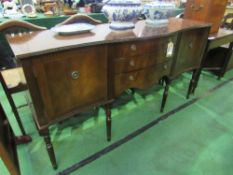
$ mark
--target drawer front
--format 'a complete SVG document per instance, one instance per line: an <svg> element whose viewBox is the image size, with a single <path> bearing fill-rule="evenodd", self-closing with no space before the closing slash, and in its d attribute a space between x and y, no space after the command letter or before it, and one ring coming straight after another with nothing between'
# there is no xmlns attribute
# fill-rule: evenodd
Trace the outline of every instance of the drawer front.
<svg viewBox="0 0 233 175"><path fill-rule="evenodd" d="M171 62L169 60L168 62L154 66L148 67L144 69L138 71L134 71L132 72L119 74L115 76L114 83L114 88L115 96L117 96L121 94L124 91L130 88L132 88L145 89L150 87L157 83L159 79L166 75L169 75L171 66Z"/></svg>
<svg viewBox="0 0 233 175"><path fill-rule="evenodd" d="M109 54L111 58L119 59L124 58L131 58L129 57L143 55L151 53L156 54L161 53L161 49L166 55L166 49L169 42L172 41L174 44L176 39L176 38L174 35L173 37L169 37L156 39L153 40L137 41L125 43L121 43L113 44L109 47Z"/></svg>
<svg viewBox="0 0 233 175"><path fill-rule="evenodd" d="M34 72L38 86L39 91L43 102L45 114L47 116L49 121L59 117L61 115L71 112L80 108L87 107L91 104L96 104L103 101L107 99L107 65L106 50L104 46L99 47L95 46L95 47L84 48L47 55L41 58L33 60Z"/></svg>
<svg viewBox="0 0 233 175"><path fill-rule="evenodd" d="M201 62L206 45L208 37L209 28L198 28L200 29L195 29L188 31L182 33L181 36L180 45L179 43L177 58L174 59L174 64L172 70L172 76L176 76L186 71L198 68L200 67Z"/></svg>
<svg viewBox="0 0 233 175"><path fill-rule="evenodd" d="M147 54L139 56L132 57L128 57L116 59L114 61L114 70L115 74L124 73L133 71L137 70L158 64L160 64L167 61L169 58L170 57L166 57L166 49L161 50L156 53L152 54Z"/></svg>

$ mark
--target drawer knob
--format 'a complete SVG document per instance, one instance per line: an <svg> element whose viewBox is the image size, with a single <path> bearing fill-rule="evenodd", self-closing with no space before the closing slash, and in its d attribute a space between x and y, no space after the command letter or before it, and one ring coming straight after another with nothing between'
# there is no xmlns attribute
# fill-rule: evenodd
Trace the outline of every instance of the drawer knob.
<svg viewBox="0 0 233 175"><path fill-rule="evenodd" d="M168 67L169 66L165 65L163 66L166 71L168 68Z"/></svg>
<svg viewBox="0 0 233 175"><path fill-rule="evenodd" d="M193 42L190 42L188 46L191 50L193 47Z"/></svg>
<svg viewBox="0 0 233 175"><path fill-rule="evenodd" d="M133 81L134 80L134 76L132 75L130 75L129 78L129 80Z"/></svg>
<svg viewBox="0 0 233 175"><path fill-rule="evenodd" d="M71 73L71 78L74 80L78 79L80 75L79 71L74 71L72 72Z"/></svg>
<svg viewBox="0 0 233 175"><path fill-rule="evenodd" d="M131 65L129 66L133 66L131 67L135 66L135 63L132 59L129 64Z"/></svg>
<svg viewBox="0 0 233 175"><path fill-rule="evenodd" d="M132 51L136 51L137 49L135 44L132 44L130 47Z"/></svg>

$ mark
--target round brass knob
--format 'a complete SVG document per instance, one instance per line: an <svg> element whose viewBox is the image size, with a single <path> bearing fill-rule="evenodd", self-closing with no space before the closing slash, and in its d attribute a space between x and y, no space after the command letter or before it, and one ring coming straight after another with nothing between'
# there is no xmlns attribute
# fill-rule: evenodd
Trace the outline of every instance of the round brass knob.
<svg viewBox="0 0 233 175"><path fill-rule="evenodd" d="M135 44L132 44L130 47L132 51L136 51L137 49Z"/></svg>
<svg viewBox="0 0 233 175"><path fill-rule="evenodd" d="M72 73L71 71L71 78L74 80L78 79L80 75L81 74L77 71L73 71Z"/></svg>
<svg viewBox="0 0 233 175"><path fill-rule="evenodd" d="M131 67L135 66L135 63L132 59L129 64L131 65L129 66L133 66Z"/></svg>
<svg viewBox="0 0 233 175"><path fill-rule="evenodd" d="M129 80L133 81L134 80L134 76L132 75L130 75L129 78Z"/></svg>
<svg viewBox="0 0 233 175"><path fill-rule="evenodd" d="M168 68L168 67L169 66L165 65L163 66L166 71Z"/></svg>
<svg viewBox="0 0 233 175"><path fill-rule="evenodd" d="M193 47L193 42L190 42L188 46L190 46L188 47L192 49Z"/></svg>

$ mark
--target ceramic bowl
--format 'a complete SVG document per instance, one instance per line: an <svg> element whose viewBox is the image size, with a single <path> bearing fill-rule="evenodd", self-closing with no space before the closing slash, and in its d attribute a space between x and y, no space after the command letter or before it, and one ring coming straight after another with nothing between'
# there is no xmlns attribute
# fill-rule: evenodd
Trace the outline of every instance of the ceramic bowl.
<svg viewBox="0 0 233 175"><path fill-rule="evenodd" d="M140 16L142 11L141 2L140 0L110 0L108 3L103 6L102 11L108 19L110 23L110 28L114 30L125 30L135 28L134 23L139 16Z"/></svg>
<svg viewBox="0 0 233 175"><path fill-rule="evenodd" d="M156 25L166 25L168 22L168 18L171 17L173 12L176 7L175 4L167 2L162 2L156 1L144 5L143 10L143 14L145 15L146 19L146 23Z"/></svg>

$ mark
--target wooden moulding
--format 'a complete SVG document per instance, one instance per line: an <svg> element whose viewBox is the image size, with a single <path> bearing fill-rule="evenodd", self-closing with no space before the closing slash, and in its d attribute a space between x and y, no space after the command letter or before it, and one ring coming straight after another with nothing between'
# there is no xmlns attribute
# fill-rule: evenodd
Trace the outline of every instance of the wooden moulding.
<svg viewBox="0 0 233 175"><path fill-rule="evenodd" d="M75 14L77 15L73 15L64 21L56 25L57 26L58 26L64 25L71 24L78 22L82 22L84 21L90 23L94 25L99 24L101 24L101 21L100 20L96 20L91 17L90 17L86 15L80 14Z"/></svg>
<svg viewBox="0 0 233 175"><path fill-rule="evenodd" d="M4 22L0 24L0 31L2 32L6 31L10 28L16 27L23 28L27 28L29 30L35 31L35 30L39 31L41 30L45 30L48 28L44 27L43 27L36 25L33 24L25 21L15 20L10 20L5 22Z"/></svg>

